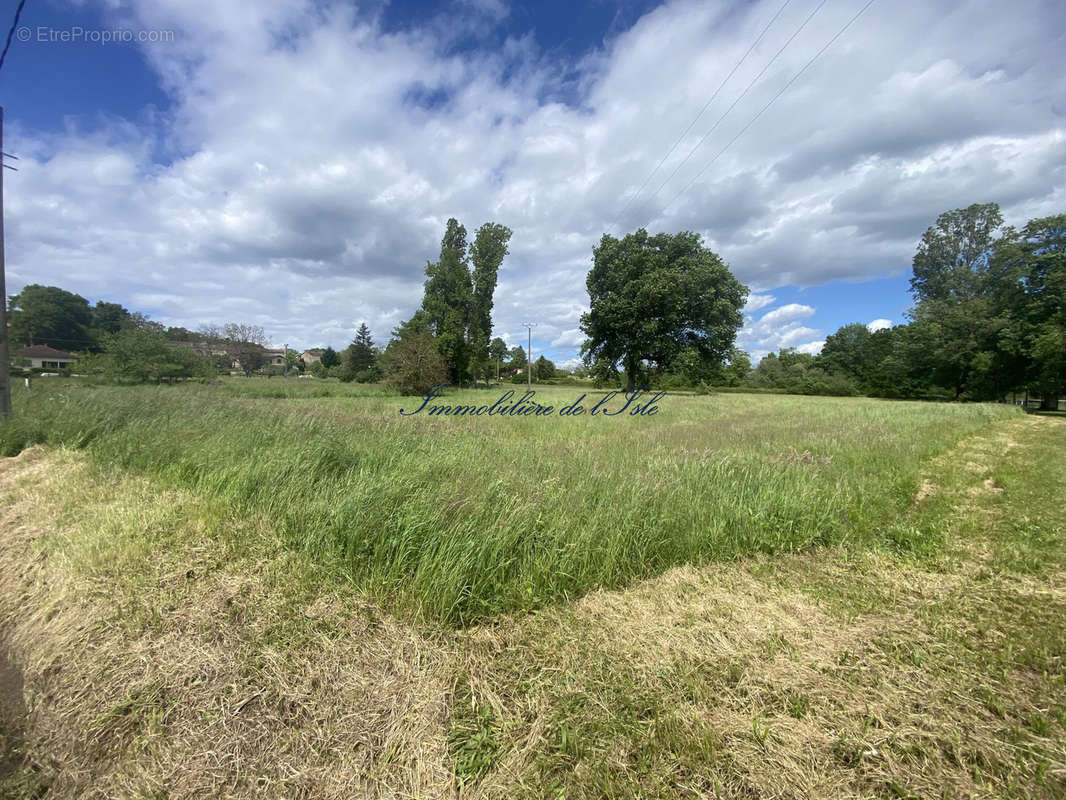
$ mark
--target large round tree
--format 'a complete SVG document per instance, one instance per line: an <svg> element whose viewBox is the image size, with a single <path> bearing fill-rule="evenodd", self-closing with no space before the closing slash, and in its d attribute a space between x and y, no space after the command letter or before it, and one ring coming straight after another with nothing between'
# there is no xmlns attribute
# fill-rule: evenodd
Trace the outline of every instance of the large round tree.
<svg viewBox="0 0 1066 800"><path fill-rule="evenodd" d="M719 256L704 246L700 235L690 232L650 236L643 228L620 239L605 234L593 252L593 266L586 278L591 310L581 318L581 329L588 337L581 350L586 364L624 370L628 390L645 375L648 368L669 371L682 353L694 354L710 363L721 364L729 354L743 320L741 312L749 290L739 283Z"/></svg>

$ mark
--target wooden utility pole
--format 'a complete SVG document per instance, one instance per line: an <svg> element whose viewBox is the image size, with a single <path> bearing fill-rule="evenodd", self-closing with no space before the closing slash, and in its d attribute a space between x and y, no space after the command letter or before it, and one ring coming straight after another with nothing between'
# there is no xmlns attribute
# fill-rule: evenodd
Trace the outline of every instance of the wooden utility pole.
<svg viewBox="0 0 1066 800"><path fill-rule="evenodd" d="M3 212L3 166L0 164L0 420L9 417L11 412L10 371L7 317L7 304L5 271ZM0 163L2 163L3 145L3 108L0 106Z"/></svg>
<svg viewBox="0 0 1066 800"><path fill-rule="evenodd" d="M531 330L537 323L528 322L523 324L527 329L527 345L528 349L527 356L527 389L531 389L532 365L533 367L531 340Z"/></svg>

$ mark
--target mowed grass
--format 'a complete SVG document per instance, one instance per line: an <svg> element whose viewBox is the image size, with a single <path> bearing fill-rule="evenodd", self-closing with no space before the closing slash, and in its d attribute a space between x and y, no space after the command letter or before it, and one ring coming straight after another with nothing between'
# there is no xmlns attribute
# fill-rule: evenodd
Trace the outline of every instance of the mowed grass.
<svg viewBox="0 0 1066 800"><path fill-rule="evenodd" d="M120 469L147 476L163 488L184 489L242 515L266 516L284 543L345 575L391 610L463 626L505 612L522 611L581 596L592 590L618 588L684 563L695 564L756 554L792 553L830 545L880 546L921 555L938 546L937 515L907 513L920 487L922 465L968 436L1021 413L1009 407L765 395L666 396L655 417L459 417L401 416L419 402L389 395L378 387L277 379L232 379L215 386L100 387L62 379L35 383L31 393L16 386L14 419L0 427L0 453L12 456L30 444L45 443L83 450L102 476ZM559 407L582 395L579 387L537 388L537 401ZM513 386L454 393L441 402L485 404ZM599 398L589 392L586 408Z"/></svg>

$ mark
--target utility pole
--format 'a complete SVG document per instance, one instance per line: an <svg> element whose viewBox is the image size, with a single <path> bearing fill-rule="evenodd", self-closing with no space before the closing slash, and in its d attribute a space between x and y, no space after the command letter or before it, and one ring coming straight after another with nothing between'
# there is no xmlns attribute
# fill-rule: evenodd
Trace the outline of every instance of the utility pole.
<svg viewBox="0 0 1066 800"><path fill-rule="evenodd" d="M531 380L533 364L531 338L531 332L533 327L536 327L537 323L526 322L528 323L522 323L527 329L527 389L531 389Z"/></svg>
<svg viewBox="0 0 1066 800"><path fill-rule="evenodd" d="M9 341L7 319L6 272L4 248L3 205L3 168L16 169L2 163L3 154L3 108L0 106L0 164L4 167L0 169L0 420L11 416Z"/></svg>

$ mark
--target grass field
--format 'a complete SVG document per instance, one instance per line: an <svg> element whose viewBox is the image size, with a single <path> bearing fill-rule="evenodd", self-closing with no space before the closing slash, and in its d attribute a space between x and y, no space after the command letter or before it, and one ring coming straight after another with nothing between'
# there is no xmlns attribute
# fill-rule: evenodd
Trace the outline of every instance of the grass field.
<svg viewBox="0 0 1066 800"><path fill-rule="evenodd" d="M401 416L398 409L419 407L413 398L386 397L375 388L303 382L236 379L219 386L97 387L41 381L31 397L17 396L17 421L0 431L0 452L12 456L28 444L45 443L81 449L100 470L132 470L170 488L189 490L238 515L265 514L284 542L338 567L390 609L459 624L581 596L591 589L620 587L673 566L761 553L788 553L847 541L884 544L904 550L928 548L936 533L904 515L919 487L921 463L1013 410L1002 407L765 397L666 397L652 417L481 417ZM537 400L558 408L579 397L581 389L538 390ZM455 393L447 402L485 404L502 390Z"/></svg>
<svg viewBox="0 0 1066 800"><path fill-rule="evenodd" d="M447 418L399 415L410 402L371 386L233 379L219 386L91 387L60 379L16 396L16 418L1 431L0 504L0 741L0 797L786 797L1066 797L1066 471L1066 422L997 407L760 395L666 396L653 418ZM583 390L563 386L537 392L546 403L572 402ZM453 394L446 402L494 400L498 391Z"/></svg>

